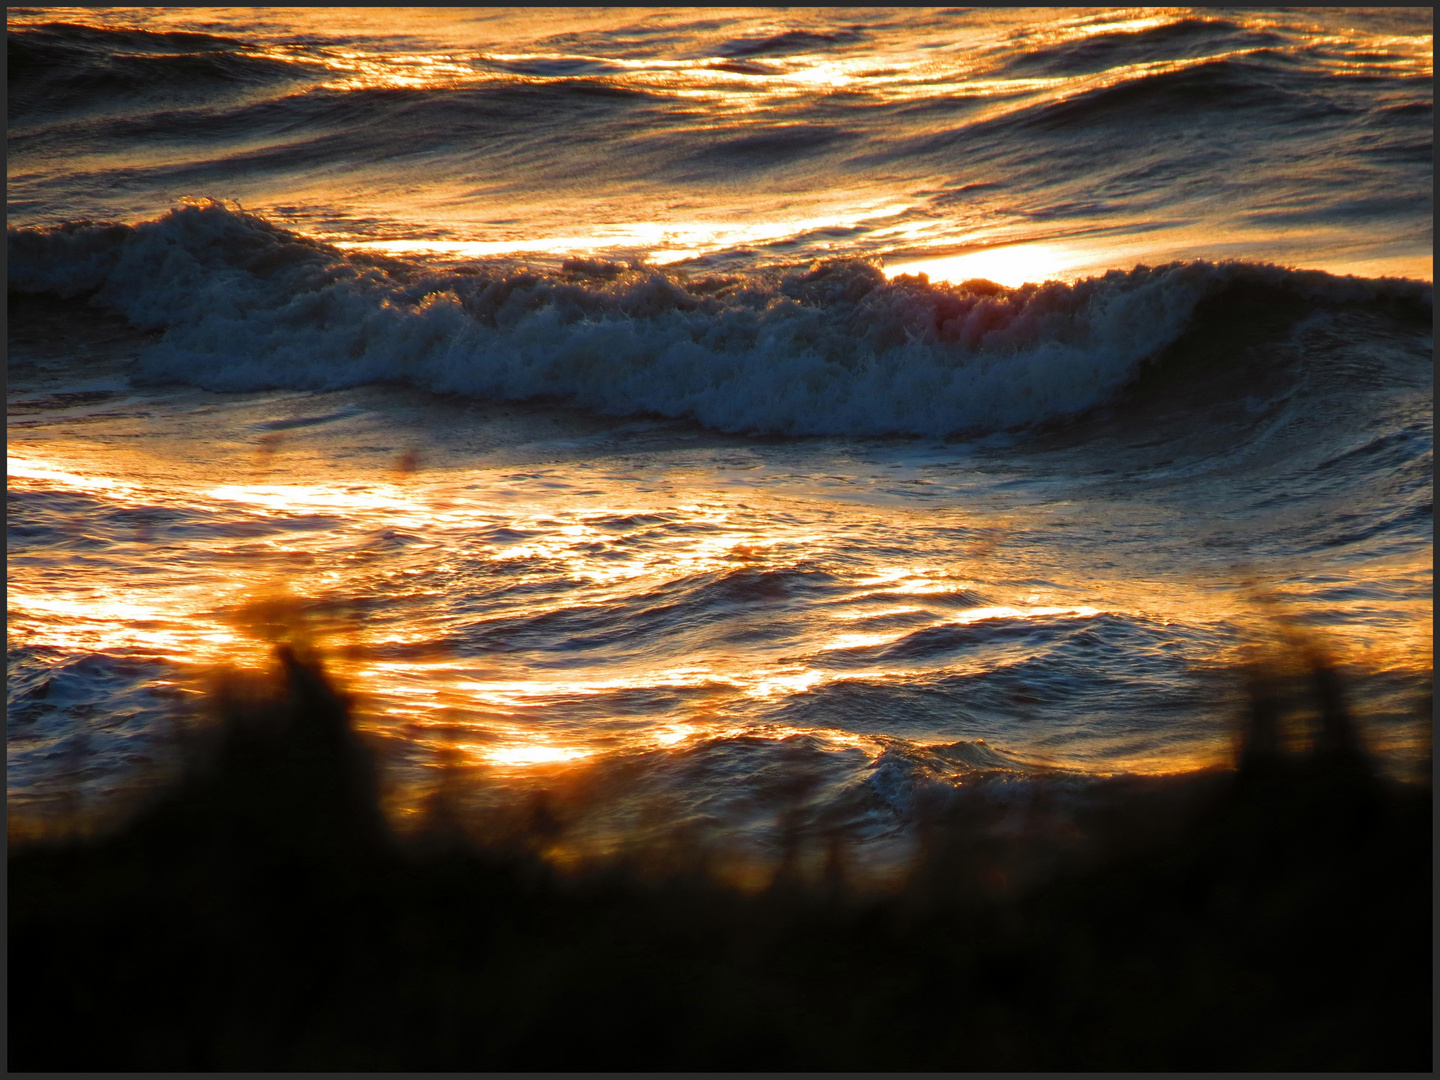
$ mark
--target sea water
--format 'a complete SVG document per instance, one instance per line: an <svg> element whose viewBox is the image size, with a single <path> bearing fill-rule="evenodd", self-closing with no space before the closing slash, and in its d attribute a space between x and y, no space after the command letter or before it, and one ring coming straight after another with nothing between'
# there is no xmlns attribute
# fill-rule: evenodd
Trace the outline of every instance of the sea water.
<svg viewBox="0 0 1440 1080"><path fill-rule="evenodd" d="M12 819L83 807L102 817L161 774L219 668L263 668L277 640L313 641L381 752L391 814L401 826L445 776L460 775L473 805L510 805L559 789L581 808L566 843L578 852L678 830L764 851L797 821L882 855L904 850L923 807L977 790L1022 814L1040 791L1076 799L1108 775L1181 773L1230 762L1247 660L1288 637L1318 644L1340 667L1369 751L1396 776L1429 762L1432 595L1432 30L1429 10L1238 13L1214 11L10 10L8 26L8 798Z"/></svg>

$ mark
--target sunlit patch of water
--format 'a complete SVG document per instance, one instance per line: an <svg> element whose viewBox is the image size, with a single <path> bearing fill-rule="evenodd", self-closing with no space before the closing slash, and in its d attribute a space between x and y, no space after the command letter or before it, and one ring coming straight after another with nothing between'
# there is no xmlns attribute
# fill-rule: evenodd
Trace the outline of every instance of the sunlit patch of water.
<svg viewBox="0 0 1440 1080"><path fill-rule="evenodd" d="M125 174L124 185L95 183L113 201L155 173L152 215L174 200L174 170L244 172L225 163L281 155L277 181L240 176L230 197L351 250L449 259L594 255L680 264L732 253L760 263L855 254L939 279L982 277L1008 284L1181 259L1246 257L1354 273L1432 275L1431 255L1393 229L1380 236L1371 210L1389 189L1353 175L1366 191L1318 216L1308 208L1324 178L1307 161L1360 161L1375 148L1308 120L1293 129L1298 140L1321 135L1332 142L1289 152L1254 185L1235 184L1224 170L1199 182L1207 163L1192 161L1185 140L1137 140L1131 181L1120 162L1060 159L1048 170L1030 166L1056 149L1024 125L1050 110L1120 91L1252 65L1346 85L1357 77L1374 81L1388 108L1420 105L1405 89L1433 72L1431 38L1393 12L1248 12L1178 9L1034 14L1022 11L874 12L819 18L772 11L700 18L680 12L542 10L410 13L402 35L385 14L277 8L268 12L60 9L12 13L12 33L59 21L98 28L197 29L233 40L237 56L286 73L273 87L241 81L224 89L225 108L254 107L263 117L254 130L232 120L213 124L213 148L181 150L168 139L96 140L86 133L76 150L17 144L9 165L18 222L52 185L78 197L67 171L80 159L89 175ZM272 122L312 97L386 100L386 94L411 95L440 107L435 127L420 106L404 127L420 144L375 149L395 157L336 171L326 163L306 169L307 122ZM477 144L505 148L477 159L444 100L511 93L543 146L520 145L504 119ZM645 116L609 129L606 169L592 169L585 125L612 121L537 103L570 92ZM1012 121L1023 125L997 154L990 132ZM116 101L123 117L145 116L143 105ZM327 120L312 134L323 148L335 134ZM1170 149L1191 181L1175 183ZM133 204L110 214L131 219L143 210ZM1388 153L1417 152L1400 136ZM1223 78L1217 108L1229 117Z"/></svg>
<svg viewBox="0 0 1440 1080"><path fill-rule="evenodd" d="M93 652L157 657L200 675L215 664L265 665L270 643L299 633L323 642L333 671L356 696L365 729L437 754L447 748L517 781L654 750L676 752L723 739L808 737L875 763L887 745L861 713L837 713L838 727L773 717L829 688L925 687L932 678L974 677L1038 659L1102 616L1168 628L1190 667L1219 669L1239 655L1224 629L1255 621L1243 596L1191 580L1068 580L1052 553L1005 539L1045 530L1010 511L990 519L966 509L963 529L909 535L910 556L898 562L885 552L886 520L862 504L848 509L751 492L742 508L715 500L706 488L683 485L659 498L587 473L546 492L504 470L447 468L399 480L325 465L310 479L289 471L283 483L216 483L214 469L127 459L123 473L107 474L94 447L56 440L42 457L11 451L11 493L78 492L97 501L85 529L101 535L110 515L141 506L182 518L147 543L112 546L93 567L27 549L9 563L10 640L74 655ZM1091 731L1069 750L1053 742L1032 748L1051 763L1105 770L1167 771L1214 762L1228 751L1228 732L1202 724L1138 742ZM1413 668L1423 633L1406 617L1385 625L1362 616L1351 649L1369 667ZM998 715L960 730L1023 747L1022 730ZM1101 670L1119 678L1147 653L1094 653ZM967 558L950 549L957 533L984 540ZM1157 684L1183 687L1184 665ZM978 633L968 644L925 635Z"/></svg>

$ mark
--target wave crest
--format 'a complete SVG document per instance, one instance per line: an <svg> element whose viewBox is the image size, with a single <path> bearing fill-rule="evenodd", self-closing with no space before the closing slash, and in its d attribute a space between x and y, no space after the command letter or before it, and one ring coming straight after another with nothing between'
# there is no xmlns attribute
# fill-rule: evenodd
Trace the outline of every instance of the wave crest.
<svg viewBox="0 0 1440 1080"><path fill-rule="evenodd" d="M164 337L142 360L142 374L223 391L274 388L330 389L394 379L435 391L517 400L547 398L613 414L688 418L720 430L805 435L940 435L981 432L1065 419L1101 405L1136 375L1144 361L1185 334L1201 301L1235 291L1276 291L1317 301L1366 302L1390 297L1430 305L1430 286L1421 283L1348 279L1245 264L1191 263L1118 271L1070 285L1053 282L1007 290L983 281L951 287L904 275L888 282L875 264L862 261L817 264L804 270L694 279L641 266L572 262L557 271L519 270L498 261L446 270L398 260L348 254L217 202L200 202L135 225L77 222L53 228L6 230L11 290L82 296L113 307L142 329L164 329Z"/></svg>

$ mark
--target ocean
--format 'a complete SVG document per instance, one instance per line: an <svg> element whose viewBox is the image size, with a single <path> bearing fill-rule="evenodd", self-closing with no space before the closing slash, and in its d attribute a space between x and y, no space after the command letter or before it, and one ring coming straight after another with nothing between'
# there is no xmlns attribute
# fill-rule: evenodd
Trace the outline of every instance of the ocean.
<svg viewBox="0 0 1440 1080"><path fill-rule="evenodd" d="M1429 8L1256 12L1215 9L20 9L8 10L7 799L12 826L74 814L104 824L163 778L220 669L264 668L277 641L318 649L382 756L388 812L400 830L435 789L459 786L476 816L557 791L578 811L551 854L564 861L676 834L769 858L797 827L844 839L879 867L906 858L924 808L965 798L991 800L1014 832L1062 817L1108 777L1189 773L1230 765L1248 670L1304 641L1337 664L1370 754L1395 777L1429 772L1433 638L1433 37ZM1301 751L1310 735L1301 715L1286 738Z"/></svg>

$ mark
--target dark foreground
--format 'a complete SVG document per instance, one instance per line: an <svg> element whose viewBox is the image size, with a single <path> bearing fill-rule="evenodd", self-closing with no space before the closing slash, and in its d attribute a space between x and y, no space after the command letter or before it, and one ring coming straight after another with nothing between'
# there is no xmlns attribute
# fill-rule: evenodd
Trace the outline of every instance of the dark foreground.
<svg viewBox="0 0 1440 1080"><path fill-rule="evenodd" d="M371 760L350 732L345 706L317 666L281 649L284 677L271 695L237 683L218 693L218 741L176 789L118 834L85 843L28 847L9 857L9 1069L258 1069L1320 1069L1429 1071L1432 1065L1431 791L1379 780L1356 741L1332 667L1312 656L1305 695L1320 718L1311 752L1284 755L1277 738L1295 703L1272 683L1256 682L1240 769L1188 781L1117 789L1109 819L1090 823L1109 846L1026 891L1005 887L1023 868L959 808L936 809L921 862L900 894L866 898L847 888L839 870L809 885L783 873L759 896L741 896L680 859L659 877L634 863L560 877L533 852L553 825L542 811L504 842L472 843L439 811L421 839L397 843L378 811Z"/></svg>

